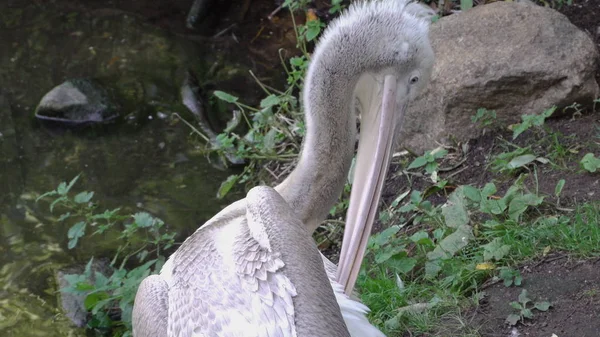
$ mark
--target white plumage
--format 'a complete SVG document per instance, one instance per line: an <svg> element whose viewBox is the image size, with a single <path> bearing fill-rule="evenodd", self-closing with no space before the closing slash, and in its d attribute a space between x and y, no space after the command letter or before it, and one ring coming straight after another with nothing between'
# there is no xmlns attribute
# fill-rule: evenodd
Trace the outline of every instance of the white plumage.
<svg viewBox="0 0 600 337"><path fill-rule="evenodd" d="M308 71L303 94L307 132L296 169L276 188L256 187L249 191L247 197L228 206L192 234L167 261L160 274L145 278L138 291L133 312L133 333L135 337L167 336L171 337L216 336L273 337L296 336L384 336L366 319L367 307L346 295L352 289L377 207L393 144L407 105L428 82L433 62L433 53L427 37L430 11L418 4L410 4L405 0L376 1L355 3L327 28L317 45ZM356 134L356 109L361 111L361 133L339 270L318 251L311 235L337 200L343 188L354 153Z"/></svg>

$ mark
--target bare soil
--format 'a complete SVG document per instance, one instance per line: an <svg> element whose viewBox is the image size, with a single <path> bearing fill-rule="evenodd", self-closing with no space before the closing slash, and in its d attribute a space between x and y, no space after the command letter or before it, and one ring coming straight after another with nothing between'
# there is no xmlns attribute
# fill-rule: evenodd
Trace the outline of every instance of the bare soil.
<svg viewBox="0 0 600 337"><path fill-rule="evenodd" d="M485 290L486 294L479 307L473 315L472 325L480 327L479 331L483 337L510 336L549 337L555 335L561 337L600 337L600 263L600 259L587 260L581 261L571 260L566 256L549 256L547 259L526 265L521 268L523 279L522 287L505 287L501 282ZM517 301L522 289L527 289L529 298L533 301L549 301L552 306L547 312L534 311L534 318L513 328L508 326L504 321L509 314L517 312L508 304L513 301Z"/></svg>

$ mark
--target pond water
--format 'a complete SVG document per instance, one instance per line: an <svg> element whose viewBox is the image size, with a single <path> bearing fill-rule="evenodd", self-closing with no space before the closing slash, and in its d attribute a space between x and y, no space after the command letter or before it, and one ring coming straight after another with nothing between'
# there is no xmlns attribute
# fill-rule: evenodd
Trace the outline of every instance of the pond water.
<svg viewBox="0 0 600 337"><path fill-rule="evenodd" d="M100 204L100 209L123 208L124 215L145 210L160 218L183 239L226 205L243 196L242 190L232 191L224 201L215 198L219 185L234 171L218 169L209 163L200 143L192 141L189 127L170 115L175 112L185 114L185 109L179 100L179 88L186 70L192 69L203 82L227 90L227 85L236 84L230 91L243 97L259 97L257 85L242 93L238 88L251 85L247 71L249 61L231 59L244 53L232 53L225 44L212 41L201 44L148 24L134 15L115 9L84 11L76 1L29 2L31 1L3 1L0 5L0 198L0 336L77 336L84 332L71 328L65 317L58 312L54 273L59 267L86 262L92 254L109 256L118 243L84 239L75 250L67 249L67 225L57 225L54 221L58 215L50 213L47 202L35 202L36 197L81 173L81 177L73 189L76 193L85 190L96 192L93 200ZM126 84L128 97L136 104L128 109L136 110L125 123L74 131L47 127L33 120L34 109L44 94L67 79L97 77Z"/></svg>

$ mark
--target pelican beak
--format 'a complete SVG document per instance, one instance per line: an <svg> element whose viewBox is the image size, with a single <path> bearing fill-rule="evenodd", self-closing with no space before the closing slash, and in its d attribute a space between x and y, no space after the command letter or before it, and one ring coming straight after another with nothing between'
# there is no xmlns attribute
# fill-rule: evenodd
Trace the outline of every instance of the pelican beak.
<svg viewBox="0 0 600 337"><path fill-rule="evenodd" d="M363 114L361 118L361 129L349 207L347 214L342 249L337 271L337 280L344 288L346 294L350 295L357 279L380 199L385 178L391 158L396 125L403 120L408 98L404 97L397 98L398 93L396 76L386 74L382 86L378 84L379 92L375 92L377 98L371 98L367 114ZM401 107L396 110L397 104Z"/></svg>

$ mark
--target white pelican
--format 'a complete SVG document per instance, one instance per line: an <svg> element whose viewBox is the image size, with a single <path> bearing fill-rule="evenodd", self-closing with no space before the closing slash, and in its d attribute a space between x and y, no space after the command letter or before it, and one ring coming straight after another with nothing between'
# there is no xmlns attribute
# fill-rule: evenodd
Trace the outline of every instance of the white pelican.
<svg viewBox="0 0 600 337"><path fill-rule="evenodd" d="M167 336L174 337L253 336L384 336L366 320L367 307L348 297L356 279L379 199L393 144L407 105L428 82L434 58L428 37L429 20L423 8L406 0L385 0L355 3L326 29L315 49L305 82L303 96L307 131L297 168L274 190L268 187L255 187L245 198L225 208L191 235L168 260L159 274L150 276L143 281L138 291L133 312L133 337ZM318 252L310 236L341 194L354 154L357 109L361 111L361 129L350 204L337 278L334 265Z"/></svg>

